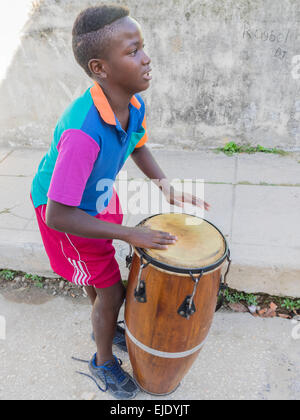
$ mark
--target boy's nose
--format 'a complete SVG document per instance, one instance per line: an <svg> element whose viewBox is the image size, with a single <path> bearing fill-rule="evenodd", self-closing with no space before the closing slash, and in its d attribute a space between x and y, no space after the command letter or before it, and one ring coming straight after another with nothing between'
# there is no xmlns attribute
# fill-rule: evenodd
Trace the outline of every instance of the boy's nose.
<svg viewBox="0 0 300 420"><path fill-rule="evenodd" d="M150 64L151 60L151 58L144 52L143 60L143 64Z"/></svg>

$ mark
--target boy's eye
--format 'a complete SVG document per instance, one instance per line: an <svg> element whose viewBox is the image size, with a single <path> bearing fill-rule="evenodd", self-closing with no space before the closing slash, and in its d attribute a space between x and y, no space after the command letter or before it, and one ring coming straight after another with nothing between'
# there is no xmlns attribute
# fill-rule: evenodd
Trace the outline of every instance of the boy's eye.
<svg viewBox="0 0 300 420"><path fill-rule="evenodd" d="M136 55L136 54L138 50L136 49L132 51L131 50L130 55Z"/></svg>
<svg viewBox="0 0 300 420"><path fill-rule="evenodd" d="M137 54L138 50L138 48L135 48L134 50L129 53L129 55L132 55L133 56ZM146 48L145 47L145 44L143 44L142 49Z"/></svg>

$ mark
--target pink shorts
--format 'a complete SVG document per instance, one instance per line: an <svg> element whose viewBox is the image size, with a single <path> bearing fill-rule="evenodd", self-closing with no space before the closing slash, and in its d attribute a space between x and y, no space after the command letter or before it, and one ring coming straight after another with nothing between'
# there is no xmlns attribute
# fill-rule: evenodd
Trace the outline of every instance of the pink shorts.
<svg viewBox="0 0 300 420"><path fill-rule="evenodd" d="M112 240L102 239L94 239L84 238L65 233L59 232L48 227L45 222L46 205L42 205L35 209L39 228L47 255L48 255L51 267L55 273L67 280L79 286L93 286L97 288L107 288L119 282L121 278L119 267L115 257L115 250L112 244ZM113 196L108 206L103 213L95 216L98 219L112 223L122 224L123 216L118 196L115 190ZM114 212L109 212L111 207Z"/></svg>

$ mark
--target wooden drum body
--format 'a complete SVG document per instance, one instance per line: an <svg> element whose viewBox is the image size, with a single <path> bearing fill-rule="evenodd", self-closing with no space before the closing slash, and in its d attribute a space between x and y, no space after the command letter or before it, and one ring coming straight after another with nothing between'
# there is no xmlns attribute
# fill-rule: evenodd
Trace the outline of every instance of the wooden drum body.
<svg viewBox="0 0 300 420"><path fill-rule="evenodd" d="M131 264L127 292L125 309L126 341L135 379L141 388L150 393L160 395L167 394L175 390L197 357L204 344L213 320L221 279L221 269L229 251L225 240L222 235L224 242L224 249L218 250L218 254L222 255L217 261L206 267L206 271L186 267L170 266L161 260L167 258L172 262L172 256L166 254L166 251L159 251L135 249ZM162 226L162 230L167 231L178 236L178 245L180 241L180 232L169 225L170 220L177 223L182 215L155 215L168 219L168 226ZM163 257L158 257L158 253L162 253ZM187 235L186 230L183 235ZM182 255L179 244L179 250Z"/></svg>

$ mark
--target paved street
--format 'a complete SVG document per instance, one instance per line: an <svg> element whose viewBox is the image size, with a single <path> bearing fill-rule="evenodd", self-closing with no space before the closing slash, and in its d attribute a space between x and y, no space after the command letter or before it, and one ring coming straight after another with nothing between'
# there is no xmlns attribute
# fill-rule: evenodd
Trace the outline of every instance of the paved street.
<svg viewBox="0 0 300 420"><path fill-rule="evenodd" d="M5 341L0 341L0 399L62 399L73 400L80 399L113 400L110 395L101 393L90 379L76 374L76 370L88 372L87 365L72 360L71 356L89 360L96 348L90 338L90 307L86 299L79 302L66 298L45 296L45 292L37 289L34 304L15 303L16 296L0 296L0 312L7 320ZM169 402L175 399L232 400L271 400L275 399L300 400L300 322L295 326L291 321L278 318L268 319L254 318L249 314L244 314L221 311L216 313L209 337L200 355L178 389L171 395L164 397L155 397L142 392L137 395L136 400L149 400L164 399ZM125 370L131 372L129 358L127 354L115 349L115 354L123 360Z"/></svg>

